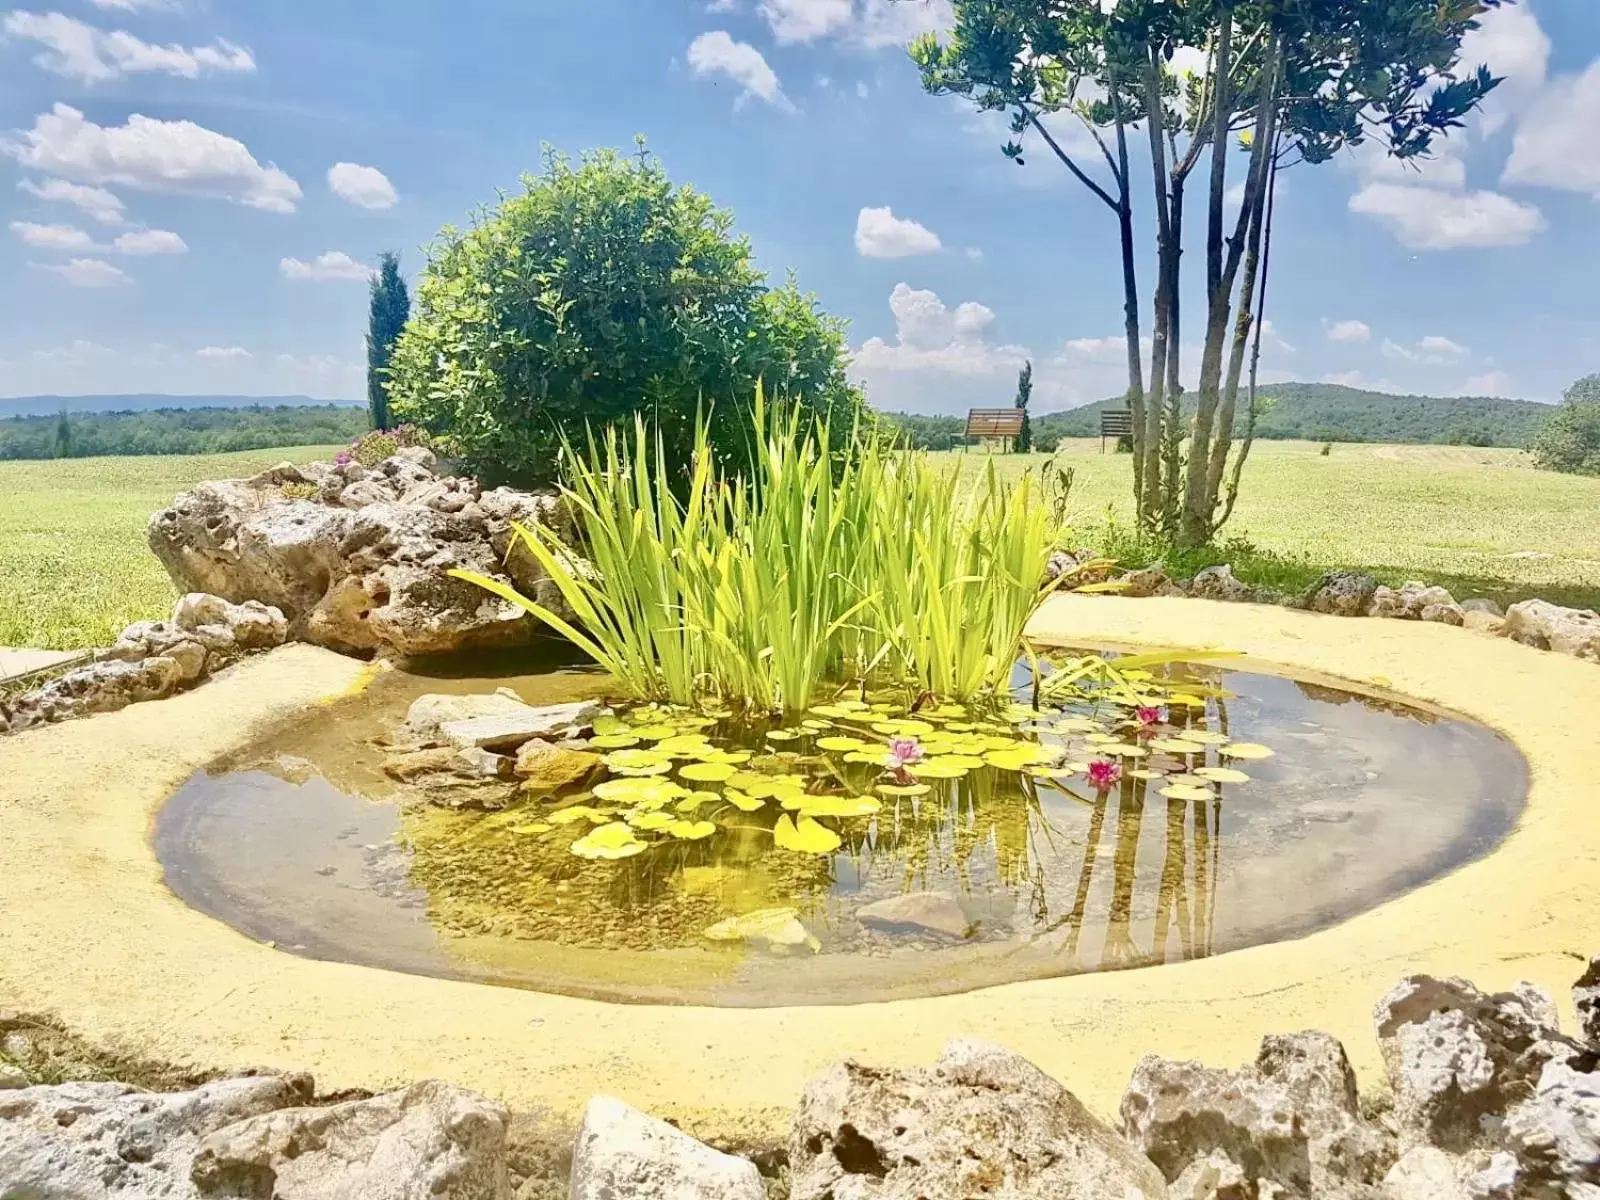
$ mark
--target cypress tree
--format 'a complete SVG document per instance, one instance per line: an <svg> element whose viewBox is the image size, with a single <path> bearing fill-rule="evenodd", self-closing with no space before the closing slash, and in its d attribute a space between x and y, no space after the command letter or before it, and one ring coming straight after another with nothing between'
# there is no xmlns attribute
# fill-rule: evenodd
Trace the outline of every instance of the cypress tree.
<svg viewBox="0 0 1600 1200"><path fill-rule="evenodd" d="M373 429L386 429L389 425L388 370L394 344L409 317L410 301L406 285L399 272L399 256L392 251L381 254L379 270L371 280L369 327L367 338L368 372L367 380L369 415Z"/></svg>
<svg viewBox="0 0 1600 1200"><path fill-rule="evenodd" d="M1031 360L1026 360L1023 368L1019 373L1014 407L1021 410L1023 414L1022 423L1015 445L1016 451L1020 453L1030 452L1032 448L1031 420L1028 411L1028 407L1032 389L1032 373Z"/></svg>

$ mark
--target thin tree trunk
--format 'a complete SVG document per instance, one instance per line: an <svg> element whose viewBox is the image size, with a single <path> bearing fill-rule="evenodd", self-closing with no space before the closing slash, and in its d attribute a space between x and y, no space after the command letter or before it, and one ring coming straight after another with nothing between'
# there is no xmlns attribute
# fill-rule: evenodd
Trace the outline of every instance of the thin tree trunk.
<svg viewBox="0 0 1600 1200"><path fill-rule="evenodd" d="M1173 234L1168 198L1164 120L1157 49L1148 46L1144 68L1146 121L1151 148L1157 228L1158 264L1154 312L1150 388L1145 407L1144 463L1137 508L1140 527L1150 531L1159 524L1163 498L1162 465L1164 398L1170 330L1173 244Z"/></svg>
<svg viewBox="0 0 1600 1200"><path fill-rule="evenodd" d="M1182 486L1182 446L1185 432L1182 408L1184 392L1181 377L1181 273L1182 239L1186 178L1177 175L1171 182L1170 249L1168 264L1169 279L1167 293L1168 314L1167 373L1164 400L1165 408L1162 433L1163 481L1161 519L1163 533L1170 537L1175 531L1181 505L1180 490Z"/></svg>
<svg viewBox="0 0 1600 1200"><path fill-rule="evenodd" d="M1120 234L1124 290L1128 377L1127 403L1133 435L1133 464L1136 510L1142 491L1144 462L1143 447L1145 431L1144 393L1140 338L1140 322L1127 138L1116 78L1112 73L1111 82L1118 155L1118 171L1121 188L1118 213Z"/></svg>
<svg viewBox="0 0 1600 1200"><path fill-rule="evenodd" d="M1274 145L1267 185L1260 279L1260 292L1256 310L1262 321L1255 327L1248 388L1248 409L1245 436L1233 465L1223 512L1213 525L1213 534L1223 526L1232 515L1237 500L1243 469L1253 446L1259 412L1257 385L1267 294L1278 169L1278 152Z"/></svg>
<svg viewBox="0 0 1600 1200"><path fill-rule="evenodd" d="M1214 260L1217 270L1208 290L1208 313L1199 394L1190 451L1180 538L1185 546L1200 546L1210 540L1217 499L1216 481L1220 481L1220 471L1213 477L1212 435L1215 428L1219 439L1231 440L1232 400L1225 405L1226 416L1219 414L1225 344L1233 306L1233 293L1242 257L1252 229L1260 219L1266 169L1274 137L1278 62L1275 42L1262 68L1256 101L1255 137L1240 211L1233 236L1227 240L1224 263L1222 241L1208 242L1208 266ZM1220 235L1220 212L1225 176L1214 167L1226 155L1226 144L1219 140L1213 145L1212 200L1215 234ZM1227 90L1219 85L1219 97ZM1241 307L1249 302L1241 295Z"/></svg>

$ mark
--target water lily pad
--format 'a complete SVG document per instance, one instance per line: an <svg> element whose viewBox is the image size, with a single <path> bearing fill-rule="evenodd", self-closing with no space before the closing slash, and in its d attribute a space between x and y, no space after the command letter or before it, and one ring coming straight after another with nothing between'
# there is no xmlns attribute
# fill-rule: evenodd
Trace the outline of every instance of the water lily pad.
<svg viewBox="0 0 1600 1200"><path fill-rule="evenodd" d="M855 750L865 747L868 743L854 736L842 735L834 735L819 738L816 743L817 747L822 750L832 752L842 752Z"/></svg>
<svg viewBox="0 0 1600 1200"><path fill-rule="evenodd" d="M674 807L680 812L692 814L703 805L720 803L725 798L720 793L706 791L694 791L678 800Z"/></svg>
<svg viewBox="0 0 1600 1200"><path fill-rule="evenodd" d="M1101 731L1103 727L1101 722L1087 717L1069 716L1055 722L1054 727L1059 732L1096 732Z"/></svg>
<svg viewBox="0 0 1600 1200"><path fill-rule="evenodd" d="M699 840L713 835L716 831L716 825L709 821L698 821L676 820L664 827L664 832L673 837L684 840Z"/></svg>
<svg viewBox="0 0 1600 1200"><path fill-rule="evenodd" d="M881 794L894 797L913 797L927 794L932 790L930 785L923 783L902 785L896 784L881 784L875 788Z"/></svg>
<svg viewBox="0 0 1600 1200"><path fill-rule="evenodd" d="M678 773L681 778L697 782L724 782L735 774L736 768L731 764L715 762L692 762L679 767Z"/></svg>
<svg viewBox="0 0 1600 1200"><path fill-rule="evenodd" d="M640 739L631 733L610 733L606 734L598 734L591 739L590 743L592 747L600 749L619 749L637 745Z"/></svg>
<svg viewBox="0 0 1600 1200"><path fill-rule="evenodd" d="M1229 740L1228 736L1219 732L1199 729L1183 729L1179 735L1184 740L1208 745L1225 743Z"/></svg>
<svg viewBox="0 0 1600 1200"><path fill-rule="evenodd" d="M670 814L658 811L636 809L630 811L624 815L625 822L635 829L648 830L664 829L677 819Z"/></svg>
<svg viewBox="0 0 1600 1200"><path fill-rule="evenodd" d="M1244 772L1233 768L1221 767L1198 767L1193 773L1202 778L1216 783L1239 784L1249 782L1251 777Z"/></svg>
<svg viewBox="0 0 1600 1200"><path fill-rule="evenodd" d="M672 763L668 756L646 749L619 749L606 754L602 760L609 770L619 774L640 776L664 774L671 769Z"/></svg>
<svg viewBox="0 0 1600 1200"><path fill-rule="evenodd" d="M844 796L804 796L798 810L804 817L823 817L848 818L872 815L880 810L881 804L876 798L865 796L854 797ZM784 807L790 807L786 802Z"/></svg>
<svg viewBox="0 0 1600 1200"><path fill-rule="evenodd" d="M687 794L685 789L670 781L654 777L626 777L606 781L595 786L593 794L603 800L621 804L639 805L647 803L664 803Z"/></svg>
<svg viewBox="0 0 1600 1200"><path fill-rule="evenodd" d="M578 856L593 859L619 859L639 853L646 849L646 844L637 839L632 828L620 821L599 826L571 844L571 851Z"/></svg>
<svg viewBox="0 0 1600 1200"><path fill-rule="evenodd" d="M765 806L765 800L759 797L755 797L733 788L727 788L723 794L723 798L740 810L746 812L754 812Z"/></svg>
<svg viewBox="0 0 1600 1200"><path fill-rule="evenodd" d="M603 714L594 718L593 727L596 734L607 735L629 733L631 728L622 718L609 714Z"/></svg>
<svg viewBox="0 0 1600 1200"><path fill-rule="evenodd" d="M794 740L801 736L799 732L791 729L774 729L767 732L766 736L768 740L782 742Z"/></svg>
<svg viewBox="0 0 1600 1200"><path fill-rule="evenodd" d="M1275 754L1273 750L1263 745L1251 743L1229 743L1221 747L1219 751L1223 756L1242 760L1259 760L1271 757Z"/></svg>
<svg viewBox="0 0 1600 1200"><path fill-rule="evenodd" d="M1205 749L1204 744L1180 738L1155 738L1149 744L1152 749L1166 753L1180 755L1203 753Z"/></svg>
<svg viewBox="0 0 1600 1200"><path fill-rule="evenodd" d="M844 755L843 761L849 764L860 765L870 764L875 766L882 765L885 754L880 751L852 751Z"/></svg>
<svg viewBox="0 0 1600 1200"><path fill-rule="evenodd" d="M717 752L715 748L702 733L675 734L659 741L651 749L654 753L675 758L697 758Z"/></svg>
<svg viewBox="0 0 1600 1200"><path fill-rule="evenodd" d="M1148 751L1142 747L1127 743L1108 743L1097 745L1097 752L1109 756L1129 758L1139 758L1148 756Z"/></svg>
<svg viewBox="0 0 1600 1200"><path fill-rule="evenodd" d="M1214 798L1214 793L1207 787L1178 783L1169 783L1161 789L1159 794L1166 798L1185 801L1208 800Z"/></svg>
<svg viewBox="0 0 1600 1200"><path fill-rule="evenodd" d="M972 768L953 761L953 755L941 758L929 758L910 767L911 773L919 779L955 779L966 775Z"/></svg>
<svg viewBox="0 0 1600 1200"><path fill-rule="evenodd" d="M779 818L774 828L775 845L781 848L801 853L816 854L830 854L842 844L839 836L810 817L802 815L795 821L786 813Z"/></svg>
<svg viewBox="0 0 1600 1200"><path fill-rule="evenodd" d="M1164 778L1163 772L1157 770L1147 769L1132 769L1125 772L1129 777L1148 781L1157 780Z"/></svg>
<svg viewBox="0 0 1600 1200"><path fill-rule="evenodd" d="M660 723L637 726L633 732L640 738L647 741L657 741L669 738L679 733L678 727L672 724Z"/></svg>

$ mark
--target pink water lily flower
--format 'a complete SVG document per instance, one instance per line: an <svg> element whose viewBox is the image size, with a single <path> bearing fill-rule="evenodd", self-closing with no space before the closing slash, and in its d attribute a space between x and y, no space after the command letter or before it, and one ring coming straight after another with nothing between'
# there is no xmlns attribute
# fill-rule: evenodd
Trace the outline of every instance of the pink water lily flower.
<svg viewBox="0 0 1600 1200"><path fill-rule="evenodd" d="M1136 717L1142 727L1152 727L1161 721L1162 714L1160 708L1155 706L1139 706L1136 711Z"/></svg>
<svg viewBox="0 0 1600 1200"><path fill-rule="evenodd" d="M1089 765L1087 773L1090 784L1100 791L1107 791L1121 780L1122 770L1118 763L1104 759L1092 761Z"/></svg>
<svg viewBox="0 0 1600 1200"><path fill-rule="evenodd" d="M921 760L924 755L922 748L914 737L892 739L890 743L890 752L885 761L885 765L894 770L901 771Z"/></svg>

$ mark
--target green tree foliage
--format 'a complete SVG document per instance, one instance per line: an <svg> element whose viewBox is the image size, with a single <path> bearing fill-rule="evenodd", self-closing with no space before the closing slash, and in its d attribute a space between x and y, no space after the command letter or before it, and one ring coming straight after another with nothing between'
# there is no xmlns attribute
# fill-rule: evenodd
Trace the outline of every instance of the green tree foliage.
<svg viewBox="0 0 1600 1200"><path fill-rule="evenodd" d="M1019 373L1014 407L1023 411L1023 416L1021 428L1014 448L1019 452L1025 453L1033 450L1033 441L1031 419L1028 409L1032 391L1032 371L1031 360L1027 360Z"/></svg>
<svg viewBox="0 0 1600 1200"><path fill-rule="evenodd" d="M117 455L195 455L288 446L347 443L367 430L367 415L361 407L333 405L168 409L113 413L81 413L0 419L0 460ZM64 421L68 430L65 442L62 435Z"/></svg>
<svg viewBox="0 0 1600 1200"><path fill-rule="evenodd" d="M390 428L389 401L389 368L394 346L409 316L410 300L406 284L399 271L399 256L393 252L383 252L380 265L370 284L369 327L367 338L367 383L369 418L373 429Z"/></svg>
<svg viewBox="0 0 1600 1200"><path fill-rule="evenodd" d="M1563 402L1545 423L1534 445L1534 461L1538 468L1566 473L1600 476L1600 374L1592 374L1577 381L1565 392Z"/></svg>
<svg viewBox="0 0 1600 1200"><path fill-rule="evenodd" d="M641 414L660 430L670 463L687 464L694 442L697 411L710 411L711 441L720 457L745 456L749 449L749 411L759 379L769 393L848 423L861 401L845 377L844 328L790 281L774 289L755 268L748 239L733 234L733 216L688 186L674 185L655 159L604 150L585 155L578 164L549 151L541 174L523 179L523 190L478 215L470 230L443 230L417 287L416 310L395 348L389 391L395 415L450 437L466 462L489 478L531 483L553 479L562 435L581 442L592 428Z"/></svg>

